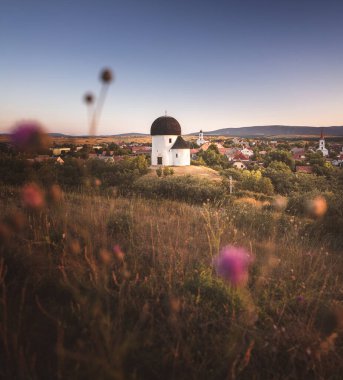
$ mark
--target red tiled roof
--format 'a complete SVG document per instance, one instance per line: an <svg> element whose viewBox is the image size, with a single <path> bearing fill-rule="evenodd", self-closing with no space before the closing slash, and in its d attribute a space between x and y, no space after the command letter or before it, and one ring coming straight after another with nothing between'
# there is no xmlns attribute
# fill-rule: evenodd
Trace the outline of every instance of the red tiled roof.
<svg viewBox="0 0 343 380"><path fill-rule="evenodd" d="M312 167L313 166L296 166L296 172L303 173L311 174L313 172Z"/></svg>
<svg viewBox="0 0 343 380"><path fill-rule="evenodd" d="M234 155L234 159L236 160L240 160L247 161L249 160L249 157L245 156L242 152L238 152Z"/></svg>

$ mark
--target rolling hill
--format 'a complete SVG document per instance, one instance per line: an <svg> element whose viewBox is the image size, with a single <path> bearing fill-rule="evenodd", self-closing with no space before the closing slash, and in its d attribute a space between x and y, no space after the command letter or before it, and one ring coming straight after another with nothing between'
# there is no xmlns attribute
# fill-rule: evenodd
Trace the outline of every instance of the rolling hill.
<svg viewBox="0 0 343 380"><path fill-rule="evenodd" d="M256 126L233 128L227 128L204 132L204 135L224 135L242 137L278 136L283 135L306 136L320 135L322 129L325 136L343 136L343 126L318 127L304 126L295 126L273 125L268 125L266 126ZM192 134L197 134L198 132Z"/></svg>

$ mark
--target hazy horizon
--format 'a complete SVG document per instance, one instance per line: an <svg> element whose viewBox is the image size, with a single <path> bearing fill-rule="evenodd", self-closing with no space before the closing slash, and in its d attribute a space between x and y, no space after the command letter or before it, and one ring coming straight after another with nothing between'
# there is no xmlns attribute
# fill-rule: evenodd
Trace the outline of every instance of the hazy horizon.
<svg viewBox="0 0 343 380"><path fill-rule="evenodd" d="M0 7L0 43L3 58L0 64L1 103L0 132L8 132L14 123L23 119L36 120L43 124L49 132L76 135L88 135L88 124L86 108L82 101L85 92L90 91L97 95L100 87L98 76L102 67L111 67L117 77L109 90L97 134L149 133L152 121L166 112L180 121L183 135L202 129L208 131L225 128L265 125L342 126L343 80L341 63L343 59L343 25L340 20L343 9L343 3L304 0L295 2L267 1L219 1L214 4L209 1L113 1L83 1L81 5L63 0L55 4L39 0L22 1L14 0L4 2Z"/></svg>

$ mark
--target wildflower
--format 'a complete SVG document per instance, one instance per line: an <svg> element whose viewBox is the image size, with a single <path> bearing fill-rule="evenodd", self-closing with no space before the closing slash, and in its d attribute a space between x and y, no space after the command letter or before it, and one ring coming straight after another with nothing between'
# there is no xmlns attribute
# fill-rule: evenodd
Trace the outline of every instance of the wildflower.
<svg viewBox="0 0 343 380"><path fill-rule="evenodd" d="M11 140L16 149L20 151L27 152L40 152L44 151L47 147L47 143L48 141L47 136L40 124L36 122L23 122L16 125L16 126L11 134Z"/></svg>
<svg viewBox="0 0 343 380"><path fill-rule="evenodd" d="M94 180L94 185L97 187L99 187L101 184L102 183L100 179L96 178Z"/></svg>
<svg viewBox="0 0 343 380"><path fill-rule="evenodd" d="M119 261L124 261L124 256L125 256L121 249L119 245L115 245L113 248L115 256L118 260Z"/></svg>
<svg viewBox="0 0 343 380"><path fill-rule="evenodd" d="M296 298L296 301L299 303L303 303L304 301L304 296L300 295L299 294Z"/></svg>
<svg viewBox="0 0 343 380"><path fill-rule="evenodd" d="M42 208L45 204L45 200L43 191L41 190L39 186L34 183L30 183L30 184L25 185L22 190L21 195L22 202L24 207L31 209L37 209Z"/></svg>
<svg viewBox="0 0 343 380"><path fill-rule="evenodd" d="M8 225L7 225L4 223L0 223L0 242L3 243L9 241L12 235L12 232Z"/></svg>
<svg viewBox="0 0 343 380"><path fill-rule="evenodd" d="M307 210L309 214L313 217L317 217L317 218L321 217L326 213L327 209L327 203L325 198L321 196L318 196L313 199L307 201Z"/></svg>
<svg viewBox="0 0 343 380"><path fill-rule="evenodd" d="M277 195L274 199L272 204L274 208L278 211L282 211L286 209L287 205L287 198L279 195Z"/></svg>
<svg viewBox="0 0 343 380"><path fill-rule="evenodd" d="M55 184L51 186L49 192L49 200L54 203L57 203L63 200L63 192L60 186L56 184Z"/></svg>
<svg viewBox="0 0 343 380"><path fill-rule="evenodd" d="M81 251L81 246L79 240L75 239L74 239L70 241L69 246L70 252L73 254L79 254ZM65 236L64 237L65 239Z"/></svg>
<svg viewBox="0 0 343 380"><path fill-rule="evenodd" d="M181 309L181 302L180 298L173 296L172 296L169 301L170 312L171 311L173 313L178 313Z"/></svg>
<svg viewBox="0 0 343 380"><path fill-rule="evenodd" d="M252 259L246 250L242 248L231 246L225 246L221 251L219 255L215 260L215 265L218 275L235 286L245 285L248 280L248 269L249 265L252 261Z"/></svg>
<svg viewBox="0 0 343 380"><path fill-rule="evenodd" d="M8 216L6 220L7 225L15 232L19 232L23 230L25 228L27 220L26 219L24 215L20 211L16 211L16 212Z"/></svg>
<svg viewBox="0 0 343 380"><path fill-rule="evenodd" d="M99 254L100 256L100 258L103 263L104 264L108 265L109 264L112 262L112 256L110 252L106 249L101 249Z"/></svg>

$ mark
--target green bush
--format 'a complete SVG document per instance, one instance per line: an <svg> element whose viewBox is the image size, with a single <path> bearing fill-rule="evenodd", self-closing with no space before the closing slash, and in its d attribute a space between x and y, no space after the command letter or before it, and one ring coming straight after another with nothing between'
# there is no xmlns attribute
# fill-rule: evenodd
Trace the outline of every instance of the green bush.
<svg viewBox="0 0 343 380"><path fill-rule="evenodd" d="M222 200L225 195L225 191L224 187L217 183L211 181L190 176L177 177L169 176L161 180L154 178L143 177L135 181L131 189L133 193L139 194L148 197L159 197L177 200L180 200L192 203L201 203L209 201L215 201Z"/></svg>

